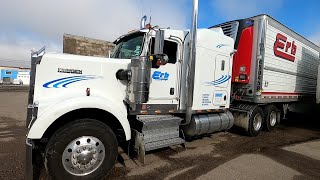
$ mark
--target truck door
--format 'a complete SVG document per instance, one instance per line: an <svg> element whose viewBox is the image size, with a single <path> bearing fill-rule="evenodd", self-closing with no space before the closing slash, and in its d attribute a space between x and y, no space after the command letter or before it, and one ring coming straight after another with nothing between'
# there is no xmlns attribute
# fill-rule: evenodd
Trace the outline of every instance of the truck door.
<svg viewBox="0 0 320 180"><path fill-rule="evenodd" d="M229 96L228 91L231 76L230 71L230 57L225 56L221 55L217 55L215 61L215 72L214 77L215 81L214 82L215 90L213 102L214 104L222 106L227 104L228 96Z"/></svg>
<svg viewBox="0 0 320 180"><path fill-rule="evenodd" d="M230 73L230 64L229 59L231 58L221 55L217 55L215 61L216 64L215 69L215 86L218 87L225 88L229 85Z"/></svg>
<svg viewBox="0 0 320 180"><path fill-rule="evenodd" d="M149 100L148 104L176 104L178 103L177 94L178 93L177 88L177 78L178 56L178 43L171 41L165 40L163 53L169 56L169 62L165 65L163 65L159 67L153 66L151 70L151 80L149 92Z"/></svg>

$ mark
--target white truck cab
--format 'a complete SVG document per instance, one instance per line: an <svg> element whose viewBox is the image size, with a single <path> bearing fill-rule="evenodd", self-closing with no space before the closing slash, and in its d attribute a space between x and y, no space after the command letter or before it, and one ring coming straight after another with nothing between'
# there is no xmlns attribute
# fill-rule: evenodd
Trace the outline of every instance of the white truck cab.
<svg viewBox="0 0 320 180"><path fill-rule="evenodd" d="M316 74L319 63L319 47L271 17L265 14L243 19L227 22L205 29L197 29L198 1L194 0L191 26L190 30L181 30L163 29L156 26L145 25L145 17L141 20L142 28L124 35L113 42L116 46L111 58L81 56L59 53L45 53L44 49L32 53L31 78L29 92L27 120L28 131L26 140L27 156L27 179L37 179L41 168L45 168L47 173L54 179L101 179L109 173L116 161L119 146L132 157L144 162L146 152L173 145L184 145L186 138L227 130L234 125L240 127L250 136L257 136L262 130L271 131L276 127L289 111L297 110L300 104L304 105L314 101L316 93ZM319 76L318 72L318 88L317 97L319 103Z"/></svg>

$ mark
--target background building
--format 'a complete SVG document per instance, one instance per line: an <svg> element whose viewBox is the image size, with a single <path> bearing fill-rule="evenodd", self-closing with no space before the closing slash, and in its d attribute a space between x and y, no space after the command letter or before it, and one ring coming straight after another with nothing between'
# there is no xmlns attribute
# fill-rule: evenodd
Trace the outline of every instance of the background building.
<svg viewBox="0 0 320 180"><path fill-rule="evenodd" d="M92 56L105 57L109 57L111 54L115 46L112 42L101 40L85 37L75 35L65 34L64 33L63 40L63 53L74 54L79 55Z"/></svg>

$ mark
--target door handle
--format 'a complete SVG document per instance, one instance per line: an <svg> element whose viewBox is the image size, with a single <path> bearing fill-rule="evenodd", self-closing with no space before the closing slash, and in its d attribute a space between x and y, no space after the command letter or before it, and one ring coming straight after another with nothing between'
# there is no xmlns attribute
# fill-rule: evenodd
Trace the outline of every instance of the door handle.
<svg viewBox="0 0 320 180"><path fill-rule="evenodd" d="M174 95L174 88L170 88L170 95Z"/></svg>

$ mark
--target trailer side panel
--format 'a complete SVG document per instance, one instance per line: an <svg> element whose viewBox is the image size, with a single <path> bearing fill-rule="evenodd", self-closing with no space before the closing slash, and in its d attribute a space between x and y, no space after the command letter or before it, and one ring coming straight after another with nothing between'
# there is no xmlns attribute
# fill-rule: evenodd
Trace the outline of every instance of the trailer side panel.
<svg viewBox="0 0 320 180"><path fill-rule="evenodd" d="M280 99L285 98L297 99L302 96L309 95L315 96L316 91L317 69L319 62L319 51L316 50L311 43L306 40L278 22L271 18L268 18L266 30L265 51L262 90L262 99L267 98L276 98Z"/></svg>

